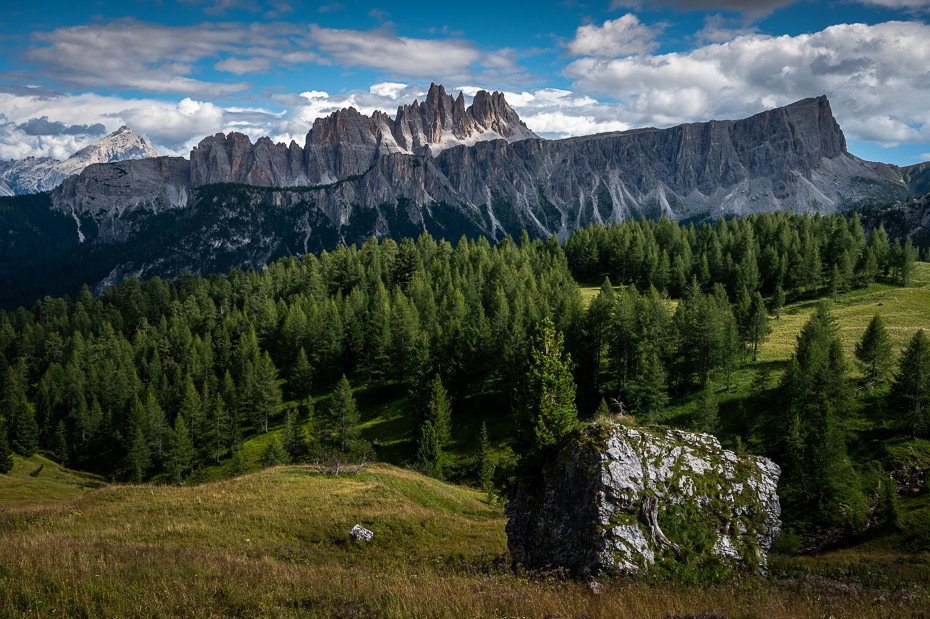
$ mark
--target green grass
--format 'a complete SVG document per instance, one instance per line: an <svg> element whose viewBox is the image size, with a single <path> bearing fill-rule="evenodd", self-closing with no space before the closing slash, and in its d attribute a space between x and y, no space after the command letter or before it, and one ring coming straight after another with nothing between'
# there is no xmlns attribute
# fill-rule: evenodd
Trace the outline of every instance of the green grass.
<svg viewBox="0 0 930 619"><path fill-rule="evenodd" d="M592 595L586 583L510 572L501 508L487 506L475 490L445 483L386 465L373 465L356 477L323 477L300 465L277 467L237 478L190 487L108 485L57 508L0 516L0 615L48 617L248 617L378 618L443 617L451 618L586 617L590 619L637 619L713 611L732 617L801 618L910 616L927 604L928 565L880 550L868 570L862 564L874 555L842 551L815 558L774 557L772 581L734 572L722 581L692 585L656 581L651 575L604 581L601 595ZM372 544L351 543L347 532L358 523L377 534ZM874 602L881 595L888 603Z"/></svg>
<svg viewBox="0 0 930 619"><path fill-rule="evenodd" d="M39 509L75 499L91 489L98 488L104 485L104 480L96 475L70 470L38 454L27 459L14 455L14 468L7 475L0 475L0 510Z"/></svg>

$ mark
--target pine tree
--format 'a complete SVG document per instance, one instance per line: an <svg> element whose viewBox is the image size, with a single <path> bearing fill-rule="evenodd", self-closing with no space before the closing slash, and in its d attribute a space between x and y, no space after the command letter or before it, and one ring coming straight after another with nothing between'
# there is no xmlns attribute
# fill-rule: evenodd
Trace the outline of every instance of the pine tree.
<svg viewBox="0 0 930 619"><path fill-rule="evenodd" d="M60 464L67 465L69 458L69 450L67 440L67 433L64 420L59 420L56 430L53 445L56 461Z"/></svg>
<svg viewBox="0 0 930 619"><path fill-rule="evenodd" d="M748 318L750 344L752 351L752 362L757 361L759 345L764 342L771 333L772 329L764 302L760 293L756 291L753 295Z"/></svg>
<svg viewBox="0 0 930 619"><path fill-rule="evenodd" d="M292 372L290 382L291 392L298 401L304 401L310 394L312 386L312 381L313 369L308 360L305 351L302 346L298 353L296 362Z"/></svg>
<svg viewBox="0 0 930 619"><path fill-rule="evenodd" d="M417 458L417 465L429 475L437 476L441 476L443 455L437 432L430 421L426 420L421 426L421 433Z"/></svg>
<svg viewBox="0 0 930 619"><path fill-rule="evenodd" d="M873 385L884 379L893 364L891 342L880 314L876 314L871 320L860 341L855 346L855 356L861 364L869 384Z"/></svg>
<svg viewBox="0 0 930 619"><path fill-rule="evenodd" d="M918 250L914 246L910 237L908 237L903 248L902 248L899 260L900 262L899 273L902 286L907 286L910 282L915 266Z"/></svg>
<svg viewBox="0 0 930 619"><path fill-rule="evenodd" d="M575 386L570 372L571 360L570 355L562 355L564 342L563 335L557 332L552 322L547 318L540 323L534 335L527 370L518 391L515 436L516 450L526 462L531 463L557 444L561 437L574 427L577 422L577 412L575 404Z"/></svg>
<svg viewBox="0 0 930 619"><path fill-rule="evenodd" d="M212 455L215 462L219 463L222 451L229 444L232 431L232 420L230 416L225 402L221 394L217 393L214 397L211 407L211 415L209 421L209 436Z"/></svg>
<svg viewBox="0 0 930 619"><path fill-rule="evenodd" d="M281 406L282 394L277 382L277 371L267 351L255 363L255 381L253 387L253 400L255 404L255 412L257 425L266 433L268 432L270 418L277 414Z"/></svg>
<svg viewBox="0 0 930 619"><path fill-rule="evenodd" d="M14 463L13 452L9 444L7 437L6 424L1 416L0 419L0 473L5 474L9 473L13 469Z"/></svg>
<svg viewBox="0 0 930 619"><path fill-rule="evenodd" d="M701 431L707 433L714 433L717 431L719 422L718 411L718 404L713 382L708 378L705 382L696 402L695 409L695 416L697 428Z"/></svg>
<svg viewBox="0 0 930 619"><path fill-rule="evenodd" d="M437 374L431 384L431 394L426 413L426 419L432 423L434 429L441 448L443 448L447 445L451 432L451 406L446 391L438 374Z"/></svg>
<svg viewBox="0 0 930 619"><path fill-rule="evenodd" d="M930 416L930 340L921 328L914 335L901 355L897 370L894 376L891 395L898 403L901 419L911 431L912 437L916 437L916 431L924 429Z"/></svg>
<svg viewBox="0 0 930 619"><path fill-rule="evenodd" d="M667 388L667 375L662 363L654 346L647 346L641 357L640 363L641 371L635 391L635 401L641 417L651 421L658 420L669 399Z"/></svg>
<svg viewBox="0 0 930 619"><path fill-rule="evenodd" d="M780 284L777 285L771 301L772 309L773 312L776 316L776 320L780 320L780 313L785 303L786 297L785 293Z"/></svg>
<svg viewBox="0 0 930 619"><path fill-rule="evenodd" d="M169 434L167 458L170 471L175 484L180 485L182 472L188 467L193 471L194 448L189 436L184 419L182 415L178 415L173 429Z"/></svg>
<svg viewBox="0 0 930 619"><path fill-rule="evenodd" d="M343 374L331 398L328 414L328 428L329 442L332 446L343 454L350 453L355 450L361 433L359 425L360 417L350 383Z"/></svg>
<svg viewBox="0 0 930 619"><path fill-rule="evenodd" d="M25 397L22 397L15 408L12 429L11 445L14 452L26 458L31 457L37 451L39 430L33 413L26 401Z"/></svg>
<svg viewBox="0 0 930 619"><path fill-rule="evenodd" d="M493 475L495 466L490 446L486 425L483 421L478 446L478 474L480 486L487 496L489 505L493 502Z"/></svg>
<svg viewBox="0 0 930 619"><path fill-rule="evenodd" d="M288 456L281 443L276 436L267 445L262 454L262 458L261 462L263 467L269 467L284 463L287 459Z"/></svg>
<svg viewBox="0 0 930 619"><path fill-rule="evenodd" d="M282 446L288 457L288 461L293 463L298 462L306 455L307 449L307 437L304 428L299 419L299 415L297 407L289 407L286 412L284 433L282 439Z"/></svg>
<svg viewBox="0 0 930 619"><path fill-rule="evenodd" d="M137 397L134 397L133 410L129 431L129 437L130 442L127 457L128 462L132 471L133 481L141 483L150 464L150 451L148 438L146 434L148 423L146 410Z"/></svg>
<svg viewBox="0 0 930 619"><path fill-rule="evenodd" d="M838 303L838 299L837 296L844 286L841 272L838 265L834 264L831 275L829 286L834 303Z"/></svg>

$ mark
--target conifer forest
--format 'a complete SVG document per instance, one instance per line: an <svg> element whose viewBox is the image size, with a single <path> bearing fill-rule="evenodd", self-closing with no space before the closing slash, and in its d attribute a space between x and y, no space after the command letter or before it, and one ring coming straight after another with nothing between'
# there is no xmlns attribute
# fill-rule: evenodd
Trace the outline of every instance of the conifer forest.
<svg viewBox="0 0 930 619"><path fill-rule="evenodd" d="M908 286L920 251L909 241L889 239L883 228L864 230L858 216L776 213L700 224L644 220L580 229L564 240L528 238L437 240L425 232L416 239L386 240L278 260L263 270L165 280L127 278L95 298L86 286L72 297L44 298L30 307L0 313L0 469L14 452L26 457L38 452L70 467L126 482L194 483L205 466L220 466L230 477L245 469L243 443L276 427L285 429L261 452L262 463L303 462L328 463L378 459L381 446L362 430L366 402L392 402L411 429L390 455L399 464L503 492L518 470L515 458L489 458L555 439L519 416L533 390L526 387L537 340L560 345L568 372L560 379L580 418L626 415L643 424L667 424L715 434L729 449L771 457L784 471L779 488L787 527L797 531L866 526L875 486L886 476L887 438L925 436L930 428L930 337L918 329L898 355L879 312L856 338L855 355L844 354L834 310L838 298L875 285ZM807 300L814 308L797 337L788 363L762 363L759 359L786 304ZM476 430L456 448L474 456L453 466L443 462L454 426L468 423ZM574 416L555 407L551 427L564 427ZM594 282L601 290L586 296L578 282Z"/></svg>

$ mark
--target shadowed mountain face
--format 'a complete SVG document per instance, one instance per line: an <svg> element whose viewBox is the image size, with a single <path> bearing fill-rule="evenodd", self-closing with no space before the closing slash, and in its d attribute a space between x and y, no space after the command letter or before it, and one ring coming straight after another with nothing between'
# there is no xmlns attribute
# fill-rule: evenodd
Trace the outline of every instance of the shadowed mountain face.
<svg viewBox="0 0 930 619"><path fill-rule="evenodd" d="M455 241L463 234L499 239L526 229L532 237L563 236L592 222L609 223L643 216L701 220L780 209L829 212L904 198L909 193L900 169L863 161L847 153L845 139L825 97L808 99L741 120L687 124L663 130L649 129L549 141L533 136L500 94L477 93L470 108L434 84L424 102L401 107L393 120L381 112L369 117L348 108L316 121L303 146L275 144L265 137L254 144L241 133L208 137L192 151L190 159L163 157L94 165L67 179L51 193L49 207L72 226L69 251L101 255L87 282L115 282L126 275L174 277L185 271L209 273L236 267L257 268L279 255L301 254L376 237L416 236L423 231Z"/></svg>

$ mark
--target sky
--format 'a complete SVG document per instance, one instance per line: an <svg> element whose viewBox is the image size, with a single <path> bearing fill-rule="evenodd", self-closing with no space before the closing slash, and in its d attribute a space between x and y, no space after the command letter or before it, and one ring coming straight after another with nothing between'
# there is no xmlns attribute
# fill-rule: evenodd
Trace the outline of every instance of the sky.
<svg viewBox="0 0 930 619"><path fill-rule="evenodd" d="M161 154L184 156L205 136L233 131L302 145L314 119L351 105L366 114L378 109L394 115L398 106L422 100L432 81L469 100L478 90L501 91L533 132L551 138L742 117L826 93L854 156L906 166L930 159L930 0L602 0L404 3L360 0L88 0L9 3L0 22L0 160L44 155L62 159L125 124L146 138Z"/></svg>

